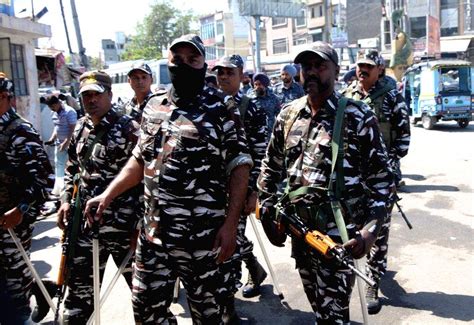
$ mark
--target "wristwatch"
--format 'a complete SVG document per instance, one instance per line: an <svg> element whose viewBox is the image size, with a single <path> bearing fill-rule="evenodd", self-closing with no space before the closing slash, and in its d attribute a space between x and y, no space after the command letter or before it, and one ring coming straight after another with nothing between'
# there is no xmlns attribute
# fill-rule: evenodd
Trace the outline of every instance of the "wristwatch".
<svg viewBox="0 0 474 325"><path fill-rule="evenodd" d="M22 216L29 211L30 207L28 204L24 203L20 203L17 207L20 211L22 215Z"/></svg>

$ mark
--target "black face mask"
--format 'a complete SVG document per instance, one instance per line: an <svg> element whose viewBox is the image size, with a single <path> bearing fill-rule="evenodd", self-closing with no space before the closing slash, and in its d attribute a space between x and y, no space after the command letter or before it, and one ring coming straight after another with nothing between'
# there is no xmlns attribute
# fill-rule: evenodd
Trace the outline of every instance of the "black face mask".
<svg viewBox="0 0 474 325"><path fill-rule="evenodd" d="M186 64L182 63L177 65L169 66L168 67L170 78L173 86L171 90L172 101L178 106L188 105L196 101L204 88L205 80L205 76L207 68L206 62L201 69L196 69Z"/></svg>

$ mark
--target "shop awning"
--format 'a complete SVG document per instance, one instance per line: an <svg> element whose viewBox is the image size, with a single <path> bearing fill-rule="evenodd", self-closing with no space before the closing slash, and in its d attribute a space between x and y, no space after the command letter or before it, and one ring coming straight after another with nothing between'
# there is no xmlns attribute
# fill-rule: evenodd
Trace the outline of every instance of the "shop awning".
<svg viewBox="0 0 474 325"><path fill-rule="evenodd" d="M449 40L441 40L440 43L440 48L441 52L449 53L458 52L466 52L472 39L451 39Z"/></svg>

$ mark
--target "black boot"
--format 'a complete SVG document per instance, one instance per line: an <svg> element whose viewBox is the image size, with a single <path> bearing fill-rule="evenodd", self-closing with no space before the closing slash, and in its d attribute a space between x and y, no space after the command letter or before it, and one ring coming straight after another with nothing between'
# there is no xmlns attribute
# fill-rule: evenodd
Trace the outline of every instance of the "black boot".
<svg viewBox="0 0 474 325"><path fill-rule="evenodd" d="M378 296L378 285L374 286L375 287L369 286L367 284L366 291L366 300L368 312L371 315L376 314L380 311L382 307Z"/></svg>
<svg viewBox="0 0 474 325"><path fill-rule="evenodd" d="M243 297L248 298L254 297L260 294L260 287L261 283L266 279L267 273L259 263L253 254L252 257L246 260L245 259L246 265L249 271L248 278L247 282L242 291Z"/></svg>
<svg viewBox="0 0 474 325"><path fill-rule="evenodd" d="M228 325L237 325L241 323L241 321L235 310L235 300L233 294L230 298L229 296L224 303L224 311L222 317L223 324Z"/></svg>
<svg viewBox="0 0 474 325"><path fill-rule="evenodd" d="M33 281L32 291L32 295L34 295L36 299L36 304L31 315L31 319L36 323L39 323L49 313L50 307L47 301L39 287L37 283ZM57 291L58 286L54 282L47 280L43 280L43 283L49 293L50 297L54 297L54 296Z"/></svg>

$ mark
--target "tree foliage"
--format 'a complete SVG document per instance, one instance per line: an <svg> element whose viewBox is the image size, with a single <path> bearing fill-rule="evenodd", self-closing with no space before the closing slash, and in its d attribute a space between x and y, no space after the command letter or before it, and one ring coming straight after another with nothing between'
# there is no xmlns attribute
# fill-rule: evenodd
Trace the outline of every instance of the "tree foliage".
<svg viewBox="0 0 474 325"><path fill-rule="evenodd" d="M167 48L175 38L192 32L190 26L195 18L190 11L181 11L175 8L167 2L163 1L157 2L150 6L150 12L144 17L143 22L138 24L136 30L136 35L132 37L131 43L127 46L121 60L146 59L158 59L162 57L162 50Z"/></svg>

